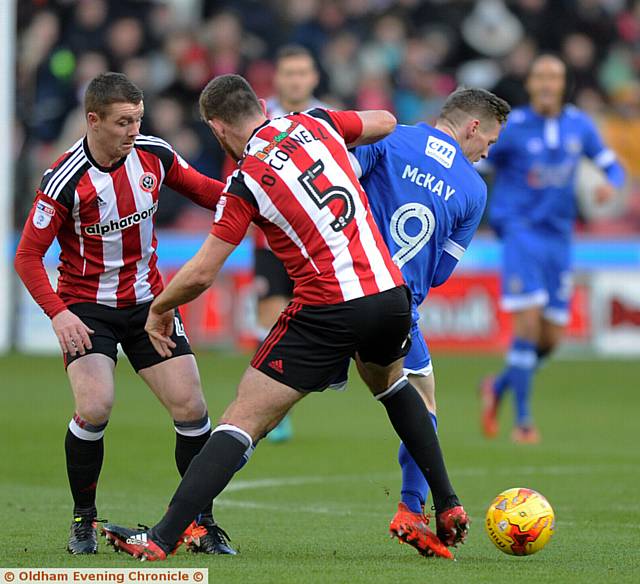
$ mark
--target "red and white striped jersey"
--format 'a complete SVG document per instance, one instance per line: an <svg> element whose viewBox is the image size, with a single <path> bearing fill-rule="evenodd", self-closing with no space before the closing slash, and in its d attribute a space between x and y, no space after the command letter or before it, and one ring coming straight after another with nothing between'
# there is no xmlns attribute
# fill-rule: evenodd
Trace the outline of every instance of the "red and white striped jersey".
<svg viewBox="0 0 640 584"><path fill-rule="evenodd" d="M292 112L284 108L277 96L274 96L266 100L266 109L267 117L274 118L284 116ZM266 236L262 230L258 229L253 229L253 239L255 249L265 249L270 250ZM314 97L311 97L307 107L300 109L309 110L318 108L327 109L329 106L318 100Z"/></svg>
<svg viewBox="0 0 640 584"><path fill-rule="evenodd" d="M130 153L110 168L101 167L92 157L85 138L75 144L45 172L30 215L25 225L16 257L16 268L32 295L51 318L68 305L79 302L93 302L118 308L148 302L161 292L163 285L157 266L157 243L154 227L154 216L158 208L159 187L164 183L204 207L214 209L224 185L198 172L186 163L169 144L157 137L139 135ZM51 289L42 265L42 258L55 236L61 248L57 296Z"/></svg>
<svg viewBox="0 0 640 584"><path fill-rule="evenodd" d="M228 179L226 188L217 206L212 234L232 244L239 243L252 220L264 231L271 249L284 264L294 284L294 300L305 305L335 304L384 291L404 283L400 272L393 262L370 212L367 198L355 175L348 157L346 145L359 137L362 131L362 122L356 112L334 112L317 108L308 112L292 114L266 122L256 130L248 143L239 169Z"/></svg>

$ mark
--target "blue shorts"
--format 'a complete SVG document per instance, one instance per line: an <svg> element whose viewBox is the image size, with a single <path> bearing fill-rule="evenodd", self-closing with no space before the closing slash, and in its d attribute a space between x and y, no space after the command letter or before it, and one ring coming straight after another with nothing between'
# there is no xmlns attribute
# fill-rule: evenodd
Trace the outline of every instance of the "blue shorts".
<svg viewBox="0 0 640 584"><path fill-rule="evenodd" d="M534 307L544 307L544 317L551 322L560 325L567 325L569 318L569 306L573 288L571 265L571 243L566 239L551 236L547 233L540 233L520 228L518 229L505 229L501 239L503 246L502 289L501 305L504 311L512 312Z"/></svg>
<svg viewBox="0 0 640 584"><path fill-rule="evenodd" d="M404 374L411 374L426 377L432 373L433 367L428 347L423 334L419 327L418 323L420 316L415 305L412 308L412 323L410 332L412 345L404 361Z"/></svg>

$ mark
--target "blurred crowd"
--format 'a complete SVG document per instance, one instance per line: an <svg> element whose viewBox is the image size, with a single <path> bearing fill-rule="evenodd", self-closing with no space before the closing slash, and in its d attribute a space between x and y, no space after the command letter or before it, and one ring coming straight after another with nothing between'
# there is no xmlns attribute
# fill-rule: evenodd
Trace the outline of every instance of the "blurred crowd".
<svg viewBox="0 0 640 584"><path fill-rule="evenodd" d="M640 81L640 0L116 0L19 0L18 7L16 114L16 223L22 223L41 172L84 132L83 92L89 80L106 69L124 72L144 90L146 111L142 132L159 135L171 143L188 161L205 174L219 178L224 155L199 119L197 101L201 89L213 75L236 72L246 76L261 98L272 95L273 57L281 45L295 42L308 48L315 58L322 77L315 96L336 108L390 109L403 124L433 119L447 94L459 85L480 86L494 91L516 106L527 102L523 81L532 58L540 51L554 51L567 62L570 72L569 99L595 116L609 144L616 150L633 180L623 206L586 229L629 232L640 230ZM157 216L159 225L199 229L202 225L177 197L167 196Z"/></svg>

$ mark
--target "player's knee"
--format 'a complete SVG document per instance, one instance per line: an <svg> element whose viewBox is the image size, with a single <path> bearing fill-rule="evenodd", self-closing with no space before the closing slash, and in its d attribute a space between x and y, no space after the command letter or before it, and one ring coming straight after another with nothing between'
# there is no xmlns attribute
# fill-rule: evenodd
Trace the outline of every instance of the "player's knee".
<svg viewBox="0 0 640 584"><path fill-rule="evenodd" d="M545 341L537 344L536 349L537 356L539 361L547 359L556 349L558 346L560 338L556 339L545 339Z"/></svg>
<svg viewBox="0 0 640 584"><path fill-rule="evenodd" d="M108 422L111 413L113 402L108 399L101 399L97 398L85 403L80 403L76 404L76 414L83 420L93 425L99 426Z"/></svg>
<svg viewBox="0 0 640 584"><path fill-rule="evenodd" d="M190 395L187 399L171 404L170 412L174 420L195 420L203 418L207 412L206 404L203 396L200 394L198 395Z"/></svg>

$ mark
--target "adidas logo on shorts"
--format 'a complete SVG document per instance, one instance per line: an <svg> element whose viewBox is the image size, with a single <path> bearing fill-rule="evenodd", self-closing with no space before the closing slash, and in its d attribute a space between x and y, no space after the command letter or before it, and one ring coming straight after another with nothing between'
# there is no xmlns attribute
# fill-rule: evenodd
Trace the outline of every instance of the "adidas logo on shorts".
<svg viewBox="0 0 640 584"><path fill-rule="evenodd" d="M283 374L283 362L281 359L277 359L272 361L268 363L268 366L277 372L281 374Z"/></svg>

